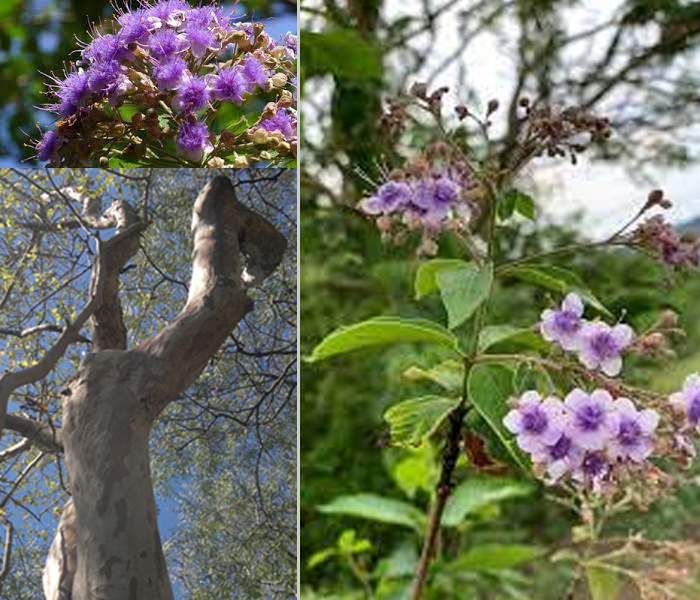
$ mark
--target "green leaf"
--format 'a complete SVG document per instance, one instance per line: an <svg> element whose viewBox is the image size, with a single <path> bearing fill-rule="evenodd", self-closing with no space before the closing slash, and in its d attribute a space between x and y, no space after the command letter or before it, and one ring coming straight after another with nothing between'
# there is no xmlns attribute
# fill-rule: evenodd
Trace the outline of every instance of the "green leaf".
<svg viewBox="0 0 700 600"><path fill-rule="evenodd" d="M535 214L535 204L533 198L527 194L515 188L506 191L499 197L497 212L499 219L503 221L509 218L516 212L533 221Z"/></svg>
<svg viewBox="0 0 700 600"><path fill-rule="evenodd" d="M587 566L586 572L591 598L593 600L616 600L621 590L621 583L619 575L613 571L599 566Z"/></svg>
<svg viewBox="0 0 700 600"><path fill-rule="evenodd" d="M523 347L545 352L549 350L550 345L538 334L531 329L525 329L516 327L509 325L499 325L495 326L488 326L483 328L479 337L478 351L482 352L495 347Z"/></svg>
<svg viewBox="0 0 700 600"><path fill-rule="evenodd" d="M503 419L510 409L507 402L513 394L512 375L511 370L501 365L489 364L477 364L471 370L468 381L468 396L476 410L486 422L516 463L526 472L530 472L527 460L524 455L518 448L511 434L503 424Z"/></svg>
<svg viewBox="0 0 700 600"><path fill-rule="evenodd" d="M493 268L491 264L480 266L470 263L460 267L449 269L444 269L437 272L436 278L442 301L448 314L448 326L450 330L456 328L470 318L475 311L489 295L493 281Z"/></svg>
<svg viewBox="0 0 700 600"><path fill-rule="evenodd" d="M372 545L370 541L364 538L358 539L355 531L351 529L347 529L342 532L338 539L337 546L340 551L345 554L351 554L365 552L372 549Z"/></svg>
<svg viewBox="0 0 700 600"><path fill-rule="evenodd" d="M420 319L409 319L397 317L377 317L356 324L340 328L330 334L316 346L307 360L313 362L351 351L372 346L414 342L423 342L437 344L458 352L458 340L453 334L438 324L428 320Z"/></svg>
<svg viewBox="0 0 700 600"><path fill-rule="evenodd" d="M415 366L409 367L403 374L404 377L412 381L419 381L426 380L434 382L450 392L462 394L464 375L464 365L462 361L454 360L448 360L434 366L429 369L425 369Z"/></svg>
<svg viewBox="0 0 700 600"><path fill-rule="evenodd" d="M308 560L307 565L309 568L313 568L327 561L332 558L338 554L337 550L334 548L327 548L314 553Z"/></svg>
<svg viewBox="0 0 700 600"><path fill-rule="evenodd" d="M421 262L416 274L414 285L416 299L420 299L424 297L438 292L439 290L436 278L437 273L445 269L449 269L470 264L460 259L433 259Z"/></svg>
<svg viewBox="0 0 700 600"><path fill-rule="evenodd" d="M512 267L506 267L500 274L506 277L512 277L538 286L551 291L564 295L570 292L575 292L581 297L583 301L602 314L610 318L615 318L612 314L595 296L576 273L560 267L539 264L537 265L520 265Z"/></svg>
<svg viewBox="0 0 700 600"><path fill-rule="evenodd" d="M448 567L450 571L462 571L466 570L477 571L489 571L510 569L527 562L534 560L543 554L543 549L537 546L518 544L483 544L470 549L466 553L461 555L453 562Z"/></svg>
<svg viewBox="0 0 700 600"><path fill-rule="evenodd" d="M364 493L360 494L340 496L334 499L329 503L319 506L318 510L325 514L335 514L352 516L364 519L405 526L421 532L425 522L425 518L422 512L411 504L402 501L373 494Z"/></svg>
<svg viewBox="0 0 700 600"><path fill-rule="evenodd" d="M385 412L384 417L390 426L392 444L398 446L419 446L435 431L447 416L459 403L461 399L447 398L431 395L407 400L394 405Z"/></svg>
<svg viewBox="0 0 700 600"><path fill-rule="evenodd" d="M380 81L382 77L382 50L379 44L361 35L357 30L348 28L342 28L319 33L305 32L301 39L301 53L304 57L303 66L304 74L310 77L329 74L345 79L357 81Z"/></svg>
<svg viewBox="0 0 700 600"><path fill-rule="evenodd" d="M455 488L448 500L441 521L442 525L449 527L456 527L461 524L466 517L478 512L486 507L509 499L526 496L532 493L534 489L532 485L511 479L488 477L469 478Z"/></svg>

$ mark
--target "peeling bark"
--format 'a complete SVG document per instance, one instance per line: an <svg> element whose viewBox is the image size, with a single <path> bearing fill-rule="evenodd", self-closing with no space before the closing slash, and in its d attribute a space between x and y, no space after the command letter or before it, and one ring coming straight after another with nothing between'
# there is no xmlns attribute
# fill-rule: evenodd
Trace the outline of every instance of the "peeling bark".
<svg viewBox="0 0 700 600"><path fill-rule="evenodd" d="M149 464L148 441L153 420L197 378L204 366L253 305L246 295L240 252L255 273L255 285L272 272L281 261L287 241L270 223L238 202L233 186L227 178L219 176L206 185L196 200L193 217L193 271L188 299L183 309L164 329L127 351L118 296L118 274L121 267L138 248L138 235L111 246L105 241L101 303L92 318L94 353L85 358L62 392L64 409L62 434L75 511L75 544L68 544L60 529L47 563L47 573L55 564L69 564L70 552L76 552L76 568L69 593L63 597L45 587L46 600L172 600L173 596L162 551Z"/></svg>

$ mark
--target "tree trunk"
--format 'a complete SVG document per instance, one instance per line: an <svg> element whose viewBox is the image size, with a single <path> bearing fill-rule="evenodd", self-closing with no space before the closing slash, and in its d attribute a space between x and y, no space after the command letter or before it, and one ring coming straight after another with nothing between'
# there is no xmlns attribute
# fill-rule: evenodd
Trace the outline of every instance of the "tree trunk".
<svg viewBox="0 0 700 600"><path fill-rule="evenodd" d="M86 357L64 388L63 442L75 513L76 547L69 544L61 526L46 563L45 590L46 600L171 600L173 596L161 544L149 464L149 434L155 418L195 380L215 352L253 305L245 293L253 275L256 285L280 264L287 242L271 223L239 203L229 180L219 176L206 185L196 200L193 218L193 272L186 306L164 329L127 351L115 276L137 249L138 230L126 231L116 243L105 242L93 273L93 287L103 278L101 300L91 319L94 353ZM73 582L69 592L58 590L55 581ZM241 263L241 251L246 261L247 276ZM71 551L76 553L77 560L69 560ZM65 573L72 563L75 573Z"/></svg>

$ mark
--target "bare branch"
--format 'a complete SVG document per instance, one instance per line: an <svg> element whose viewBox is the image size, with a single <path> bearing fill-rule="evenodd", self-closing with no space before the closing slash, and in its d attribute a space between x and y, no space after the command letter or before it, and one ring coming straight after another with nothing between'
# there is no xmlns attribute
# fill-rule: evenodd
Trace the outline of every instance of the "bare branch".
<svg viewBox="0 0 700 600"><path fill-rule="evenodd" d="M29 442L40 450L47 453L58 453L63 451L63 438L61 428L56 426L49 422L36 420L12 414L7 414L5 427L20 434Z"/></svg>

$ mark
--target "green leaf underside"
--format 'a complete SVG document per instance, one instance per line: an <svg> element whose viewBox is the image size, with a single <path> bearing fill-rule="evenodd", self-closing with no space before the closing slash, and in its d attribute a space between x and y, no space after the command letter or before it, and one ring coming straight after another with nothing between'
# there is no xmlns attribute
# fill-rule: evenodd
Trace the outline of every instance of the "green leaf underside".
<svg viewBox="0 0 700 600"><path fill-rule="evenodd" d="M406 502L373 494L362 493L360 494L340 496L326 504L319 506L318 510L325 514L334 514L352 516L364 519L386 523L405 526L420 532L424 528L425 518L422 512L416 507Z"/></svg>
<svg viewBox="0 0 700 600"><path fill-rule="evenodd" d="M362 36L356 29L340 28L321 33L305 32L301 39L302 48L300 52L304 55L303 68L306 76L312 76L330 74L346 79L358 81L379 81L382 76L382 51L380 45Z"/></svg>
<svg viewBox="0 0 700 600"><path fill-rule="evenodd" d="M421 262L416 274L414 284L415 295L416 299L420 299L429 295L437 293L439 290L436 278L437 273L443 270L456 268L462 266L466 266L470 263L457 259L433 259Z"/></svg>
<svg viewBox="0 0 700 600"><path fill-rule="evenodd" d="M535 203L532 197L525 193L517 189L508 190L499 198L497 211L499 219L506 220L512 216L515 211L528 219L533 220L535 216Z"/></svg>
<svg viewBox="0 0 700 600"><path fill-rule="evenodd" d="M452 410L458 406L460 399L448 398L437 396L423 396L398 403L387 410L384 415L384 419L389 423L390 427L392 444L399 446L419 446L431 435L435 432Z"/></svg>
<svg viewBox="0 0 700 600"><path fill-rule="evenodd" d="M463 362L456 360L447 360L436 365L428 369L424 369L417 366L413 366L407 369L403 374L404 377L412 381L431 381L439 385L446 390L458 394L462 393L464 374L464 366Z"/></svg>
<svg viewBox="0 0 700 600"><path fill-rule="evenodd" d="M467 479L455 488L449 498L444 511L441 522L443 526L452 527L457 527L463 522L465 518L478 512L487 506L510 499L527 496L533 492L533 486L527 483L505 478L485 477Z"/></svg>
<svg viewBox="0 0 700 600"><path fill-rule="evenodd" d="M602 314L610 318L615 318L612 314L595 296L576 273L563 268L547 265L522 265L511 267L506 267L500 274L506 277L512 277L538 286L551 291L564 295L570 292L576 292L584 302Z"/></svg>
<svg viewBox="0 0 700 600"><path fill-rule="evenodd" d="M612 570L597 566L588 566L586 569L586 575L588 582L590 594L592 600L616 600L621 590L621 585L620 576Z"/></svg>
<svg viewBox="0 0 700 600"><path fill-rule="evenodd" d="M550 345L538 334L531 329L520 328L508 325L497 325L495 326L488 326L483 329L479 337L478 352L484 352L489 349L495 349L506 346L514 346L528 348L535 350L546 352L550 349Z"/></svg>
<svg viewBox="0 0 700 600"><path fill-rule="evenodd" d="M422 342L440 345L456 352L458 347L458 340L453 334L438 324L428 320L393 317L378 317L338 329L327 336L316 346L307 360L311 362L320 361L333 356L368 347L401 343L409 343Z"/></svg>
<svg viewBox="0 0 700 600"><path fill-rule="evenodd" d="M526 472L530 472L527 459L517 446L511 434L503 424L503 419L510 409L508 402L513 393L512 376L511 370L501 365L478 364L473 367L469 375L468 384L468 397L476 410L488 424L515 462Z"/></svg>
<svg viewBox="0 0 700 600"><path fill-rule="evenodd" d="M542 548L536 546L520 544L503 544L490 543L473 547L447 566L449 571L490 571L510 569L531 561L541 556L544 552Z"/></svg>
<svg viewBox="0 0 700 600"><path fill-rule="evenodd" d="M436 274L436 279L440 294L448 316L448 328L452 330L468 320L489 294L493 280L493 269L491 264L480 266L470 263L459 267L439 270Z"/></svg>

